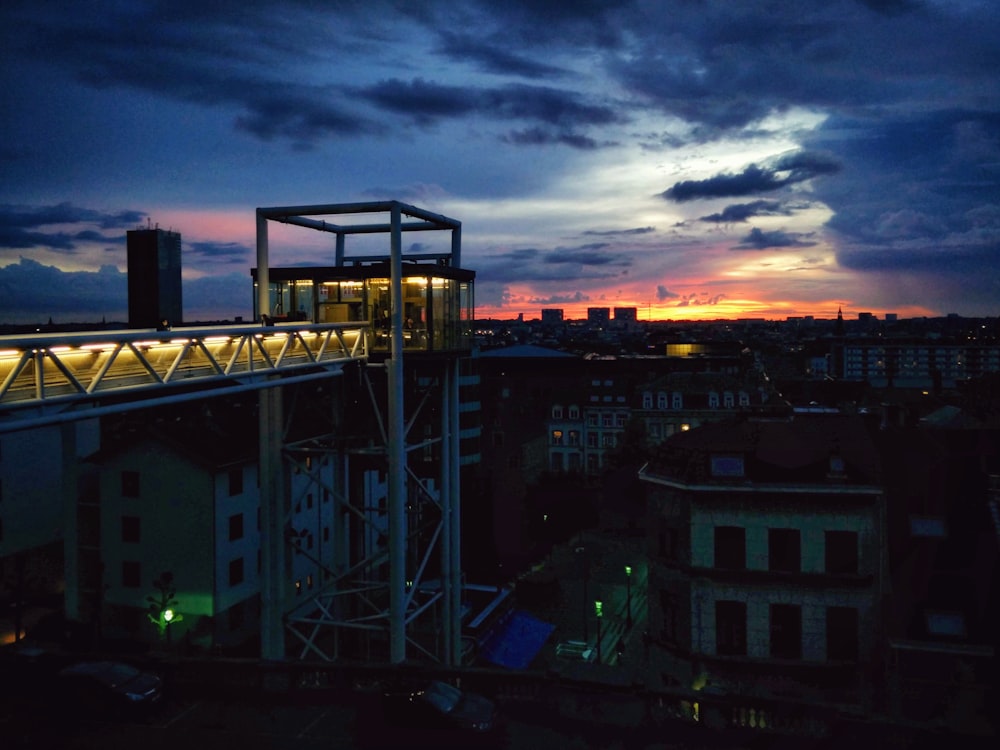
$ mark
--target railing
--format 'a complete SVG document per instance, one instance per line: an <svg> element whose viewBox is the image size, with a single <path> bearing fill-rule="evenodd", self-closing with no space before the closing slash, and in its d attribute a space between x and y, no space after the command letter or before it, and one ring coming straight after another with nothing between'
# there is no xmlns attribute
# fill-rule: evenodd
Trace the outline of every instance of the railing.
<svg viewBox="0 0 1000 750"><path fill-rule="evenodd" d="M255 379L283 372L366 358L368 353L367 323L337 324L309 324L301 323L267 327L245 326L179 329L162 331L138 330L43 334L0 337L0 411L76 402L139 389L161 389L172 386L208 384L213 381Z"/></svg>

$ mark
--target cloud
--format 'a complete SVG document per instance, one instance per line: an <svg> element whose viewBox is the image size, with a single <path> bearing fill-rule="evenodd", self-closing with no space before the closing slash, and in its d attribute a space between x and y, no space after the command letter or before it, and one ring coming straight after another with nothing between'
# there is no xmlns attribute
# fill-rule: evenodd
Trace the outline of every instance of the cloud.
<svg viewBox="0 0 1000 750"><path fill-rule="evenodd" d="M120 245L126 240L124 232L106 233L88 229L68 231L64 227L82 224L93 226L108 230L135 226L146 217L144 213L132 210L127 210L111 213L78 207L70 203L62 203L54 205L36 206L14 205L0 205L0 249L18 249L43 248L62 254L71 255L76 252L80 244L105 243ZM45 227L61 227L57 229L46 230Z"/></svg>
<svg viewBox="0 0 1000 750"><path fill-rule="evenodd" d="M683 296L676 306L677 307L706 306L713 306L719 304L722 300L726 298L726 294L718 294L708 297L702 297L696 293Z"/></svg>
<svg viewBox="0 0 1000 750"><path fill-rule="evenodd" d="M0 324L25 324L46 322L51 316L56 323L95 322L102 320L127 322L128 297L127 274L108 264L97 271L65 271L22 256L18 262L0 268L0 296L4 301L0 315ZM246 272L182 280L182 292L185 320L233 319L239 314L248 319L252 314L252 282Z"/></svg>
<svg viewBox="0 0 1000 750"><path fill-rule="evenodd" d="M796 152L778 157L772 164L763 166L751 164L738 174L722 174L702 180L690 180L678 182L660 195L664 198L676 202L682 202L698 199L740 196L772 191L819 176L836 173L840 166L827 155L807 152Z"/></svg>
<svg viewBox="0 0 1000 750"><path fill-rule="evenodd" d="M754 226L747 236L743 238L739 244L730 249L737 250L761 250L775 248L798 248L815 246L817 242L810 240L805 240L800 238L811 235L798 233L791 233L778 230L766 232Z"/></svg>
<svg viewBox="0 0 1000 750"><path fill-rule="evenodd" d="M728 224L745 222L749 219L758 216L789 216L793 212L781 203L776 201L759 200L750 203L734 204L725 207L722 212L700 217L699 221Z"/></svg>
<svg viewBox="0 0 1000 750"><path fill-rule="evenodd" d="M545 298L535 297L528 300L531 304L544 306L561 305L576 304L590 301L591 297L579 291L572 294L562 295L553 295Z"/></svg>
<svg viewBox="0 0 1000 750"><path fill-rule="evenodd" d="M657 285L656 292L656 296L659 301L675 298L679 297L680 295L667 289L667 287L663 285Z"/></svg>
<svg viewBox="0 0 1000 750"><path fill-rule="evenodd" d="M227 263L238 263L242 265L248 264L252 258L255 262L255 251L245 244L234 242L214 242L197 241L185 243L185 256L199 256L202 260L221 261Z"/></svg>
<svg viewBox="0 0 1000 750"><path fill-rule="evenodd" d="M585 235L589 235L607 237L644 235L655 232L655 227L650 226L616 230L588 230L582 233Z"/></svg>
<svg viewBox="0 0 1000 750"><path fill-rule="evenodd" d="M515 75L528 78L543 78L561 74L565 71L555 66L512 53L508 47L492 44L467 34L459 34L446 31L441 34L440 52L452 60L458 62L469 62L486 71L506 75Z"/></svg>

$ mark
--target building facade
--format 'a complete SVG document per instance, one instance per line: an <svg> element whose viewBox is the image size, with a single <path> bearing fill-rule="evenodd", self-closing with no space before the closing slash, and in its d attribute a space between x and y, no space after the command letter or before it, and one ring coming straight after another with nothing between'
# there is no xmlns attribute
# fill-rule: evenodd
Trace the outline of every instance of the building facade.
<svg viewBox="0 0 1000 750"><path fill-rule="evenodd" d="M869 700L873 673L878 667L879 602L885 586L883 499L874 449L860 420L834 416L777 421L729 421L674 435L640 474L651 492L648 543L650 557L649 610L652 655L665 682L700 688L711 683L730 693L768 695L794 694L852 701Z"/></svg>

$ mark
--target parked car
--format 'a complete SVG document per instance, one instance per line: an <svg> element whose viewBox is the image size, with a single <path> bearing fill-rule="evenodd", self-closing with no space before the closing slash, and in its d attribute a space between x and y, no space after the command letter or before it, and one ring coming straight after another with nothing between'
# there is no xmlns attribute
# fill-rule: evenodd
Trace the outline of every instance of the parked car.
<svg viewBox="0 0 1000 750"><path fill-rule="evenodd" d="M62 705L82 714L93 712L104 714L140 711L151 708L161 699L163 692L163 682L159 676L122 662L112 661L82 661L63 668L56 675L56 688Z"/></svg>
<svg viewBox="0 0 1000 750"><path fill-rule="evenodd" d="M415 728L464 730L476 733L489 733L494 729L496 722L496 707L494 702L485 696L462 690L443 681L434 680L413 689L391 690L385 693L383 703L386 719L391 725Z"/></svg>

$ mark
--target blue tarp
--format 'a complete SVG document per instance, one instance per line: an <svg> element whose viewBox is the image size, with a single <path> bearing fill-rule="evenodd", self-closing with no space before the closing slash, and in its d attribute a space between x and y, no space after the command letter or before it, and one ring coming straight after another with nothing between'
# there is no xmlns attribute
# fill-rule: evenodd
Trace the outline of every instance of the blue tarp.
<svg viewBox="0 0 1000 750"><path fill-rule="evenodd" d="M523 611L514 610L511 614L486 643L480 649L480 656L495 665L516 669L526 669L531 663L555 628L554 625L540 620Z"/></svg>

